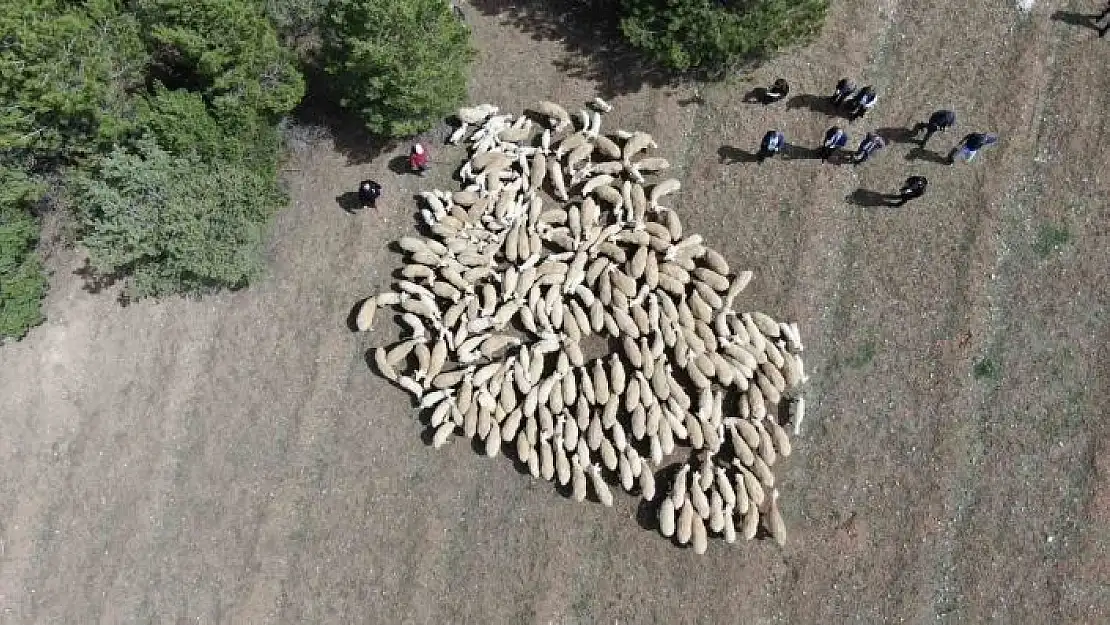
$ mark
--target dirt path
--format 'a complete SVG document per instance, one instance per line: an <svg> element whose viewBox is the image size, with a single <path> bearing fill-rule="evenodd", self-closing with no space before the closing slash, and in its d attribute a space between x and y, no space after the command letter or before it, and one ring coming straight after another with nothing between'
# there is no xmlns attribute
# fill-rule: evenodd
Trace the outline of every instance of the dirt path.
<svg viewBox="0 0 1110 625"><path fill-rule="evenodd" d="M352 166L325 144L293 156L292 207L279 218L270 248L272 276L249 291L194 301L141 302L121 309L109 294L89 295L73 272L83 261L77 253L59 256L47 310L50 321L22 343L0 349L3 429L0 460L0 623L176 622L563 623L1098 623L1110 620L1110 437L1101 398L1110 384L1106 226L1110 160L1102 114L1110 108L1105 47L1088 31L1049 18L1063 3L1038 3L1032 17L1021 17L1004 0L979 0L957 8L937 0L837 2L821 41L758 70L756 83L788 75L796 93L823 95L842 74L877 85L879 108L850 131L908 126L942 105L960 114L960 127L929 144L939 154L973 128L1000 132L1003 141L970 165L944 166L898 142L858 169L806 160L741 163L768 127L783 127L798 146L813 146L831 122L804 98L768 109L740 102L752 83L735 80L701 89L644 87L615 97L611 125L651 129L684 185L674 202L688 231L701 233L737 267L756 271L745 305L800 322L809 354L811 414L781 477L789 545L712 543L705 558L677 549L637 522L637 502L620 495L614 509L576 504L519 474L506 459L488 460L461 443L435 452L422 443L406 397L367 369L364 352L395 337L384 322L368 336L351 336L344 324L353 302L386 286L398 259L385 245L411 229L415 180L387 172L388 153L368 166ZM594 96L596 83L564 73L565 47L471 10L481 53L471 95L515 111L544 95L572 104ZM901 209L854 206L843 199L858 189L889 193L916 170L931 178L928 196ZM385 182L387 196L378 213L350 216L334 200L367 173Z"/></svg>

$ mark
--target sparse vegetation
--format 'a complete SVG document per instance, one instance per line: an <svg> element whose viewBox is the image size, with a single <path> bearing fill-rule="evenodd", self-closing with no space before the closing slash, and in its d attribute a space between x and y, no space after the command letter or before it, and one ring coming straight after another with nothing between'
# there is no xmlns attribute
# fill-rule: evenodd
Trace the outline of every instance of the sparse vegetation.
<svg viewBox="0 0 1110 625"><path fill-rule="evenodd" d="M977 361L973 368L973 375L977 380L986 381L997 381L1001 376L1001 365L991 357L986 357Z"/></svg>
<svg viewBox="0 0 1110 625"><path fill-rule="evenodd" d="M1043 224L1039 230L1035 241L1033 245L1033 249L1037 256L1042 259L1046 258L1052 253L1059 250L1063 246L1071 242L1072 238L1070 230L1065 226L1060 226L1053 224Z"/></svg>

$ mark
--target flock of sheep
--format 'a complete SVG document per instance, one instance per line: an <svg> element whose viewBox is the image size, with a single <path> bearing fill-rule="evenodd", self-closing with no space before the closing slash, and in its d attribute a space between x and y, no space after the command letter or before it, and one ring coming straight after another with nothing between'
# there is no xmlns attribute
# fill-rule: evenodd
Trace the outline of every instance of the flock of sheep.
<svg viewBox="0 0 1110 625"><path fill-rule="evenodd" d="M380 373L412 394L426 414L436 449L458 436L479 440L488 456L497 456L505 445L534 477L556 481L580 502L591 492L604 506L612 505L611 484L658 504L659 531L704 554L709 531L734 542L738 533L750 541L761 523L780 545L786 538L772 466L791 453L790 435L779 423L781 406L798 432L806 404L796 391L806 381L798 325L779 322L762 312L734 312L734 302L753 276L750 271L736 271L698 235L685 233L677 213L660 203L682 185L673 177L649 184L644 177L669 169L667 159L645 153L658 148L648 133L617 130L610 136L601 133L602 115L612 107L597 98L574 118L559 104L543 101L526 115L512 116L491 105L463 108L450 142L467 145L470 156L459 172L463 190L424 192L421 214L429 235L403 237L398 243L408 257L395 288L364 300L356 316L358 330L369 330L379 307L398 307L409 333L398 345L376 348L374 358ZM656 472L681 447L693 448L668 485L657 489ZM589 360L586 354L594 345L617 350ZM543 191L566 205L545 203Z"/></svg>

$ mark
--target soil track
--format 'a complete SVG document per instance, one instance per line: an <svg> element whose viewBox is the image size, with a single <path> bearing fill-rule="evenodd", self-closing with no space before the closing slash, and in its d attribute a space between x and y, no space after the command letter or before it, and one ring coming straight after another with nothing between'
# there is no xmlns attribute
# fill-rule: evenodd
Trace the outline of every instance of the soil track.
<svg viewBox="0 0 1110 625"><path fill-rule="evenodd" d="M1104 623L1110 621L1110 436L1105 418L1110 336L1107 233L1110 155L1103 116L1110 107L1109 47L1091 31L1053 13L1092 11L1080 3L1044 2L1022 17L1009 1L861 0L836 4L821 40L763 67L753 77L710 86L657 87L601 75L604 66L567 76L567 58L581 43L552 40L570 31L487 9L468 12L481 52L471 96L515 111L543 96L572 105L601 92L617 94L607 125L650 130L684 182L675 204L688 231L701 233L737 267L756 271L745 306L801 323L811 377L809 417L780 478L790 542L784 550L767 541L729 546L714 540L706 557L675 548L639 519L635 500L619 495L614 509L576 504L519 474L503 457L491 462L461 443L434 452L422 442L406 396L367 369L365 350L395 338L385 322L367 336L350 335L345 320L357 299L387 286L399 258L385 246L412 228L416 189L445 184L452 152L437 148L438 180L397 176L386 168L394 152L357 166L323 142L293 156L290 188L294 202L278 219L270 248L272 276L249 291L192 301L141 302L121 308L109 293L84 292L77 251L57 254L47 324L0 352L3 429L0 456L0 623L341 623ZM967 131L1000 132L1003 141L970 164L948 167L898 141L858 169L806 159L743 162L766 129L781 126L798 146L814 146L831 121L804 97L766 108L741 102L743 93L780 75L790 77L795 96L824 93L843 74L877 85L880 105L849 132L911 125L937 107L952 106L961 126L929 143L941 155ZM857 206L844 200L859 189L887 193L914 171L930 177L929 195L900 209ZM376 213L348 216L335 201L366 173L383 181L387 195Z"/></svg>

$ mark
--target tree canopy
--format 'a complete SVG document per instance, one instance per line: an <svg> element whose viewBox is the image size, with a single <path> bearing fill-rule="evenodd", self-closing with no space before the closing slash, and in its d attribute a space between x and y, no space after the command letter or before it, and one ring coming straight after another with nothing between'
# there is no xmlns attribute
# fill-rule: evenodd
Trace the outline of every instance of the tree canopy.
<svg viewBox="0 0 1110 625"><path fill-rule="evenodd" d="M745 0L730 2L715 0L620 0L622 13L620 28L628 42L645 53L648 58L670 69L680 71L697 70L715 74L741 61L766 58L783 47L806 41L818 33L823 23L827 9L828 0Z"/></svg>
<svg viewBox="0 0 1110 625"><path fill-rule="evenodd" d="M456 18L446 0L394 0L388 1L330 0L322 28L324 65L344 106L358 113L372 133L387 136L409 136L428 129L465 99L467 86L468 67L474 56L467 27Z"/></svg>

